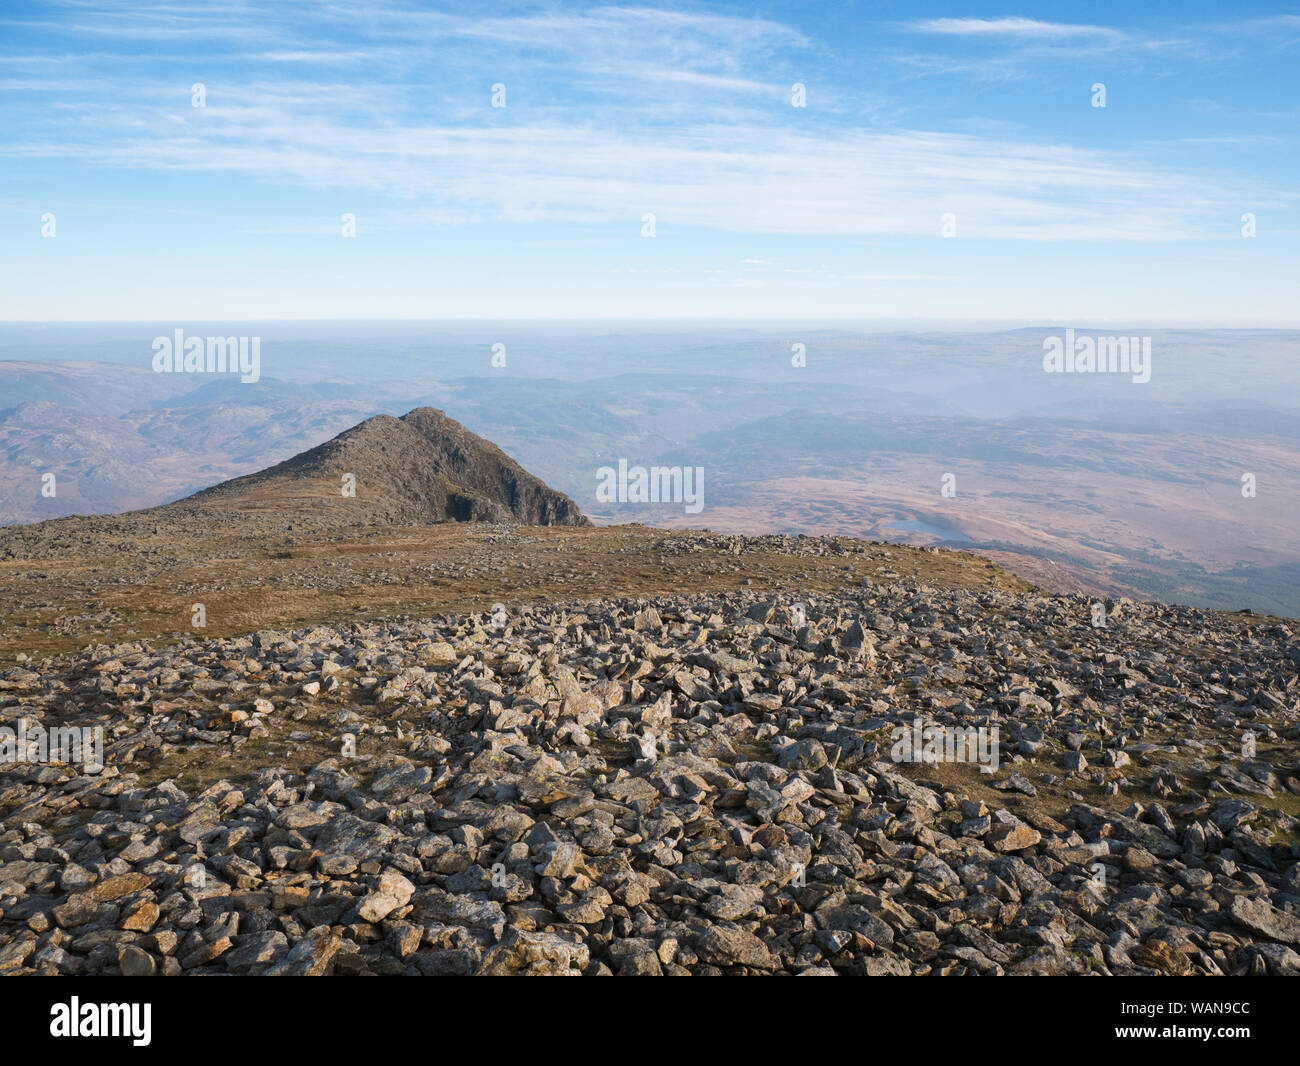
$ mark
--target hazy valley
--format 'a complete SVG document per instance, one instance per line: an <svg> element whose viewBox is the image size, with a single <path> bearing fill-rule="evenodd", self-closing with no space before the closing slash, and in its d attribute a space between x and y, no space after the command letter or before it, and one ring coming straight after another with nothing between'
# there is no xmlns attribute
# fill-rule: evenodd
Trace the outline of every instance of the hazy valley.
<svg viewBox="0 0 1300 1066"><path fill-rule="evenodd" d="M377 413L401 414L420 403L437 406L501 447L601 523L630 521L735 532L831 533L923 544L947 543L987 554L1042 586L1300 616L1300 439L1299 334L1283 331L1155 332L1150 382L1107 375L1049 375L1042 368L1044 329L991 333L876 333L835 328L519 324L488 326L355 325L338 330L270 323L226 330L264 333L262 378L255 385L208 374L153 374L146 338L164 327L103 327L93 344L78 343L88 327L2 327L0 375L7 403L0 415L0 511L6 522L24 522L71 513L108 513L162 503L286 459ZM698 467L704 471L703 509L597 500L597 470L618 462ZM57 477L57 497L41 496L41 473ZM807 365L791 366L793 344L804 345ZM502 346L506 366L492 366L493 344ZM1245 474L1254 477L1254 496L1242 495Z"/></svg>

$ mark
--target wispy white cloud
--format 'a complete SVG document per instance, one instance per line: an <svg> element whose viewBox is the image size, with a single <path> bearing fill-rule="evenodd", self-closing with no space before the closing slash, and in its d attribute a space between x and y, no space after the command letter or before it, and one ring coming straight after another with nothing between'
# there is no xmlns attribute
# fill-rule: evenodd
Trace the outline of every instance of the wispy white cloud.
<svg viewBox="0 0 1300 1066"><path fill-rule="evenodd" d="M1003 37L1060 40L1076 38L1116 38L1124 36L1119 30L1101 26L1047 22L1023 17L1003 17L994 19L976 18L940 18L916 20L905 24L906 28L916 32L956 36Z"/></svg>
<svg viewBox="0 0 1300 1066"><path fill-rule="evenodd" d="M305 49L299 50L266 51L251 54L249 58L255 61L265 61L277 63L311 63L315 64L368 62L383 58L386 54L384 50L374 49L336 50L324 49Z"/></svg>
<svg viewBox="0 0 1300 1066"><path fill-rule="evenodd" d="M1227 29L1234 29L1246 32L1269 32L1279 30L1287 30L1300 32L1300 14L1279 14L1277 15L1251 18L1228 24Z"/></svg>
<svg viewBox="0 0 1300 1066"><path fill-rule="evenodd" d="M655 213L662 235L675 226L777 234L938 235L943 213L956 214L959 235L1021 239L1164 240L1201 234L1207 217L1241 201L1241 189L1222 189L1204 175L1148 166L1127 152L1089 150L928 131L801 133L773 125L699 126L688 130L611 130L556 124L494 128L395 122L363 129L286 94L277 99L199 111L180 119L160 108L155 118L123 115L118 135L102 140L63 132L49 141L12 144L11 156L81 158L112 168L242 174L267 182L388 196L441 205L426 221L624 222L638 225L643 212ZM96 131L119 119L96 115Z"/></svg>
<svg viewBox="0 0 1300 1066"><path fill-rule="evenodd" d="M129 68L105 59L82 74L83 99L56 110L49 101L10 104L6 154L17 159L80 159L117 170L238 174L269 184L391 197L396 204L386 216L365 220L369 227L512 221L629 223L655 212L663 239L677 226L775 234L939 236L942 214L955 214L960 236L1040 240L1168 240L1197 235L1243 201L1279 196L1254 179L1225 179L1182 165L1156 144L1085 150L1043 141L1004 125L963 133L901 128L868 128L789 107L790 65L814 45L802 33L772 20L632 7L605 7L504 17L427 11L382 2L366 7L285 3L268 15L258 6L234 3L217 14L160 3L143 5L123 24L166 34L196 25L257 36L260 49L243 56L276 68L238 77L192 61ZM929 19L909 25L924 32L1054 41L1111 38L1109 28L1005 19ZM73 5L77 25L100 26L113 12L92 2ZM487 86L499 76L510 83L511 107L490 110ZM40 93L41 79L17 66L9 84ZM192 79L208 83L208 107L188 106ZM53 75L44 84L63 101L69 83ZM430 54L443 60L435 73L425 72Z"/></svg>

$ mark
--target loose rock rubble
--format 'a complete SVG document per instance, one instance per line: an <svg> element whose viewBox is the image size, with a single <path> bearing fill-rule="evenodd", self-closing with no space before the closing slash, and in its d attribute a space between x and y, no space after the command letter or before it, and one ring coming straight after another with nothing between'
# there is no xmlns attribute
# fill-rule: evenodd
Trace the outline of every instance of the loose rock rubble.
<svg viewBox="0 0 1300 1066"><path fill-rule="evenodd" d="M0 720L104 727L105 768L14 764L0 772L0 973L147 974L1300 974L1300 865L1296 623L1152 605L1112 604L1106 629L1093 628L1085 599L881 584L790 604L747 593L573 604L528 611L314 628L160 647L125 643L0 673ZM903 764L890 759L894 729L914 720L999 730L1000 768L991 776L968 764Z"/></svg>

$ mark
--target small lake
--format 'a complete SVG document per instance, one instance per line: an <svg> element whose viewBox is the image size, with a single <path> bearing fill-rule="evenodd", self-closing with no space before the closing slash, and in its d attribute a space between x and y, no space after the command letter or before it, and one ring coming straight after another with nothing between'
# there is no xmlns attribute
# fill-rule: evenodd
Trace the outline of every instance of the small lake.
<svg viewBox="0 0 1300 1066"><path fill-rule="evenodd" d="M893 521L889 523L889 528L905 532L917 532L938 537L948 542L956 544L966 544L973 543L973 540L958 530L940 527L917 520L908 521Z"/></svg>

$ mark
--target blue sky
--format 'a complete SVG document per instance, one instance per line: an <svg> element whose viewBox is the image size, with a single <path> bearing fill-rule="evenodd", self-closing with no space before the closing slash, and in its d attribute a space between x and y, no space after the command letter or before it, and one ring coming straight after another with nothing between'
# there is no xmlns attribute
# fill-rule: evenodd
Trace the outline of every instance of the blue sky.
<svg viewBox="0 0 1300 1066"><path fill-rule="evenodd" d="M5 4L0 26L0 320L157 320L346 317L925 318L1067 323L1300 325L1300 5L1106 4L700 3L660 6L373 3L83 3ZM343 214L356 216L356 237L341 236ZM1093 107L1094 83L1105 83L1106 108ZM1256 237L1241 236L1246 212L1256 216ZM806 107L792 106L794 84L806 86ZM206 107L192 107L194 83L203 83ZM55 215L56 236L42 237L44 214ZM642 236L644 214L655 215L655 237ZM955 237L942 237L944 214L955 216ZM507 106L491 106L499 83Z"/></svg>

